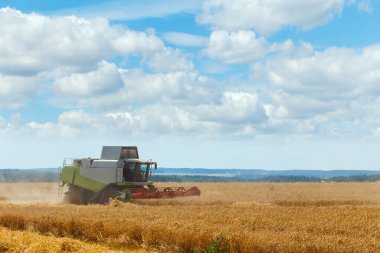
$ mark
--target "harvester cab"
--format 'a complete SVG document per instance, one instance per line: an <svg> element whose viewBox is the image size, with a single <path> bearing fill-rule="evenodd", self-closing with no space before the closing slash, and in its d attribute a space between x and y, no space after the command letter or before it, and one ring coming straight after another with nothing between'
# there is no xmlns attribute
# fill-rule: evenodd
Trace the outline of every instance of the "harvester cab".
<svg viewBox="0 0 380 253"><path fill-rule="evenodd" d="M150 182L153 170L157 170L157 163L150 160L143 160L139 159L138 150L136 146L128 146L124 147L114 146L104 146L102 150L101 160L118 160L118 171L117 182Z"/></svg>
<svg viewBox="0 0 380 253"><path fill-rule="evenodd" d="M144 160L139 158L138 150L136 146L104 146L101 155L99 159L88 158L76 159L64 159L63 168L60 174L60 188L67 184L69 189L66 194L70 203L82 204L95 203L108 203L111 198L126 201L131 199L152 198L165 198L200 195L200 190L196 187L155 187L151 179L153 170L157 170L157 163L150 160Z"/></svg>

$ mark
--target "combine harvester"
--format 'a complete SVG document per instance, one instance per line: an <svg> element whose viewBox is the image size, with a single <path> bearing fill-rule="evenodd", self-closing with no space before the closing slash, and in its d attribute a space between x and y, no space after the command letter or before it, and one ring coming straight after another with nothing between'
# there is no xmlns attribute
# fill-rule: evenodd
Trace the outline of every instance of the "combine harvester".
<svg viewBox="0 0 380 253"><path fill-rule="evenodd" d="M109 203L111 199L116 199L124 201L130 201L131 199L168 198L188 196L199 196L201 192L197 187L157 187L150 181L153 169L157 170L157 163L150 160L145 160L139 159L138 150L136 146L103 146L101 157L100 159L85 158L81 159L65 159L63 163L63 167L60 172L59 195L62 195L63 187L67 184L69 190L65 193L68 197L69 203L82 204L98 203L105 204Z"/></svg>

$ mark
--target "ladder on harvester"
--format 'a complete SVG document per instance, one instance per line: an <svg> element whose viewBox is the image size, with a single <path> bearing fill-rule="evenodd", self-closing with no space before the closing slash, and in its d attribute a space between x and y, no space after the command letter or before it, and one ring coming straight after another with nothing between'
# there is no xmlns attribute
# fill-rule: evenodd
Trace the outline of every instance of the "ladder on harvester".
<svg viewBox="0 0 380 253"><path fill-rule="evenodd" d="M62 180L61 181L60 176L62 169L62 167L58 167L58 197L62 197L63 193L63 188L64 184Z"/></svg>

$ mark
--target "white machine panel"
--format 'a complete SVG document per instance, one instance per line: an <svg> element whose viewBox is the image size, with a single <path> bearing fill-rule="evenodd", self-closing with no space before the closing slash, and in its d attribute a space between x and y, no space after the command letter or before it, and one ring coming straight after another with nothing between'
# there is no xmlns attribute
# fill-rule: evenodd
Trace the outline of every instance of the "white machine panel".
<svg viewBox="0 0 380 253"><path fill-rule="evenodd" d="M118 160L92 160L92 165L91 163L91 159L82 159L81 162L80 174L83 176L96 181L106 184L113 183L117 182L117 170Z"/></svg>

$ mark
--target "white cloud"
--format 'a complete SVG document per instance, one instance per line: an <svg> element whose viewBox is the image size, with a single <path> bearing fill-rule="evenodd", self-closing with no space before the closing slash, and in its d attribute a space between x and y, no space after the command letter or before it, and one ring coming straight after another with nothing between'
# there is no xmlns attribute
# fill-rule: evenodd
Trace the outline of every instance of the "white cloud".
<svg viewBox="0 0 380 253"><path fill-rule="evenodd" d="M175 32L171 32L164 34L164 36L163 37L165 41L175 45L189 47L202 47L207 46L208 42L208 38L206 37L196 35L187 33Z"/></svg>
<svg viewBox="0 0 380 253"><path fill-rule="evenodd" d="M287 53L295 51L295 48L291 40L287 40L283 42L269 44L263 37L257 37L254 31L240 30L235 32L231 32L218 30L211 33L208 46L204 51L209 57L220 60L223 62L232 64L237 63L250 63L254 61L263 61L268 54Z"/></svg>
<svg viewBox="0 0 380 253"><path fill-rule="evenodd" d="M210 35L210 39L208 47L206 50L207 55L213 58L220 59L227 63L235 63L250 62L262 58L266 53L267 49L267 45L265 39L261 38L257 38L254 32L250 31L244 31L232 32L230 33L226 31L215 31Z"/></svg>
<svg viewBox="0 0 380 253"><path fill-rule="evenodd" d="M155 71L165 73L179 71L191 71L195 68L193 64L180 50L176 49L166 48L164 50L154 54L145 61L148 66Z"/></svg>
<svg viewBox="0 0 380 253"><path fill-rule="evenodd" d="M238 124L247 123L261 123L266 121L266 115L263 106L259 101L259 97L256 93L238 92L224 92L219 104L211 104L199 105L194 112L197 117L203 121L216 122L225 124L226 123Z"/></svg>
<svg viewBox="0 0 380 253"><path fill-rule="evenodd" d="M124 72L122 76L126 87L123 93L124 96L133 102L139 103L143 102L148 103L155 103L155 101L167 104L197 104L206 101L214 100L219 93L214 81L212 79L202 76L195 72L178 71L164 74L160 73L154 74L148 74L138 70Z"/></svg>
<svg viewBox="0 0 380 253"><path fill-rule="evenodd" d="M68 111L63 113L59 115L58 120L58 124L66 125L78 128L84 128L89 127L94 125L95 121L95 117L93 117L84 111L82 110L75 110L71 111Z"/></svg>
<svg viewBox="0 0 380 253"><path fill-rule="evenodd" d="M267 120L263 106L260 102L257 94L244 92L224 92L214 101L211 99L196 104L192 103L179 103L169 100L157 102L153 100L145 100L144 104L140 106L131 106L122 110L116 107L107 111L99 111L89 112L82 109L78 109L66 111L60 114L55 122L44 122L40 123L32 121L27 123L21 124L13 122L0 118L1 133L7 133L14 136L35 136L41 138L49 138L53 136L62 137L90 136L94 135L105 136L109 135L114 136L121 136L127 134L135 135L148 134L182 134L186 133L207 134L216 134L220 133L246 135L255 134L257 129L261 128ZM115 94L115 98L121 95ZM213 98L208 95L207 98Z"/></svg>
<svg viewBox="0 0 380 253"><path fill-rule="evenodd" d="M146 132L164 134L199 133L211 133L216 131L218 127L218 124L197 120L192 110L193 106L173 106L161 104L153 104L145 107L140 110L135 112L134 123L134 131L137 133L142 133Z"/></svg>
<svg viewBox="0 0 380 253"><path fill-rule="evenodd" d="M22 75L33 75L40 72L58 69L65 71L83 71L93 68L99 61L109 59L118 54L144 54L153 52L163 49L163 42L153 34L129 30L121 26L111 26L105 18L85 19L72 16L60 17L48 17L33 13L31 14L25 14L19 11L8 8L4 8L0 10L0 33L2 35L0 42L0 72L3 73Z"/></svg>
<svg viewBox="0 0 380 253"><path fill-rule="evenodd" d="M339 48L329 48L322 52L317 52L311 56L295 58L279 58L269 63L269 69L268 73L270 81L274 88L287 92L295 94L301 94L331 100L339 98L353 98L365 94L378 93L380 89L377 84L380 80L380 45L373 45L360 50Z"/></svg>
<svg viewBox="0 0 380 253"><path fill-rule="evenodd" d="M29 99L33 98L37 93L39 88L38 83L38 77L28 77L8 76L2 75L0 71L0 108L17 109L21 108L25 106Z"/></svg>
<svg viewBox="0 0 380 253"><path fill-rule="evenodd" d="M77 129L70 127L66 125L62 125L51 122L38 123L38 122L33 121L28 123L24 126L11 132L12 135L25 136L36 138L44 139L55 138L62 138L81 136L85 135L85 129Z"/></svg>
<svg viewBox="0 0 380 253"><path fill-rule="evenodd" d="M167 47L151 31L135 32L120 26L110 25L106 19L83 19L75 17L48 17L35 14L26 14L10 9L0 9L0 29L6 36L0 42L0 77L0 108L19 109L40 91L44 84L48 94L52 89L54 104L69 110L59 115L56 121L19 123L0 118L2 132L16 132L46 136L73 136L82 134L105 133L185 133L254 135L264 133L284 132L337 134L342 131L351 132L359 129L360 123L365 124L359 131L375 132L380 122L372 119L378 112L377 107L380 96L380 45L369 46L361 49L339 48L330 48L320 52L315 51L310 44L302 42L296 46L290 40L279 43L270 43L263 37L258 37L254 30L215 30L211 32L209 43L203 52L220 63L251 63L252 79L243 84L239 79L219 82L199 74L191 60L192 55ZM123 69L110 61L116 55L143 54L141 65L149 68L155 73L147 73L140 69ZM41 45L29 37L42 37ZM195 40L189 43L195 45L198 38L189 36ZM24 34L23 29L30 24L28 31Z"/></svg>
<svg viewBox="0 0 380 253"><path fill-rule="evenodd" d="M30 138L32 139L39 138L43 140L47 140L53 137L60 139L81 137L79 138L99 136L111 137L125 135L131 133L131 118L130 114L126 112L120 113L89 113L81 109L77 110L67 111L60 114L56 122L44 122L42 123L33 121L20 125L5 121L2 122L0 117L0 134L14 138Z"/></svg>
<svg viewBox="0 0 380 253"><path fill-rule="evenodd" d="M165 73L147 74L140 70L130 70L118 69L123 82L121 88L107 93L101 92L94 94L87 84L89 82L82 82L86 89L82 89L86 92L80 94L80 97L70 94L70 90L75 88L75 83L65 92L57 92L57 96L55 104L59 105L61 100L75 108L80 107L94 107L103 111L113 111L123 109L123 110L146 105L158 103L169 104L183 104L181 105L202 103L205 101L215 100L220 92L216 87L213 80L193 72L180 71ZM88 74L76 75L77 79L86 79ZM65 83L61 82L63 87Z"/></svg>
<svg viewBox="0 0 380 253"><path fill-rule="evenodd" d="M202 24L209 24L215 29L219 29L232 31L245 29L246 30L252 29L261 34L268 34L273 33L281 29L282 27L291 26L299 27L303 29L310 29L322 25L326 23L335 17L340 15L345 4L352 2L343 0L318 0L314 1L292 0L287 1L265 0L204 0L202 6L202 11L197 20Z"/></svg>
<svg viewBox="0 0 380 253"><path fill-rule="evenodd" d="M358 99L351 101L350 106L350 111L351 115L355 115L351 119L356 131L362 133L368 131L372 131L377 136L375 129L380 129L380 94L376 94L369 99L368 96L364 96Z"/></svg>
<svg viewBox="0 0 380 253"><path fill-rule="evenodd" d="M34 138L47 139L52 137L59 138L72 138L79 137L83 138L96 135L100 138L105 137L111 138L116 136L137 135L141 134L146 135L153 133L158 134L195 132L199 133L203 133L211 130L213 123L195 121L193 116L187 111L182 108L174 106L168 106L160 104L152 104L136 110L133 112L123 111L90 113L81 109L68 111L61 113L56 122L47 122L39 123L34 121L21 125L17 125L0 117L0 134L7 136L12 136L17 137L26 136Z"/></svg>
<svg viewBox="0 0 380 253"><path fill-rule="evenodd" d="M376 126L373 122L369 123L374 114L372 107L380 96L380 45L374 45L359 49L331 48L309 55L293 57L288 56L271 59L265 66L269 84L269 92L271 96L271 102L266 105L266 111L272 123L272 127L279 127L284 132L286 128L309 132L318 131L345 134L364 131L368 133L369 128ZM357 122L368 122L364 126Z"/></svg>
<svg viewBox="0 0 380 253"><path fill-rule="evenodd" d="M72 129L77 131L81 133L90 134L95 132L101 134L117 135L130 133L132 130L132 118L131 114L127 112L120 113L99 113L97 114L85 112L84 110L71 110L73 111L68 111L61 114L58 119L57 124L60 128L64 127Z"/></svg>
<svg viewBox="0 0 380 253"><path fill-rule="evenodd" d="M135 131L142 131L166 133L180 133L189 132L205 134L207 133L211 134L222 133L232 134L236 133L243 134L251 134L255 133L255 129L260 127L261 124L265 123L267 119L263 106L259 101L258 95L254 93L232 92L224 92L219 102L195 105L175 106L160 104L149 105L134 113L134 127Z"/></svg>
<svg viewBox="0 0 380 253"><path fill-rule="evenodd" d="M56 95L60 97L65 96L73 98L76 98L94 96L114 92L123 87L123 83L121 77L115 64L109 63L104 61L98 64L98 69L90 72L84 73L73 74L56 79L54 83L54 91Z"/></svg>
<svg viewBox="0 0 380 253"><path fill-rule="evenodd" d="M163 49L163 42L159 38L155 36L154 31L153 33L151 29L146 32L138 32L130 30L126 30L125 28L119 27L112 27L117 31L117 35L113 38L109 38L112 42L114 48L118 54L144 54L153 53Z"/></svg>
<svg viewBox="0 0 380 253"><path fill-rule="evenodd" d="M42 137L47 137L55 135L63 137L70 137L82 135L91 135L98 134L101 136L106 135L119 136L127 134L137 135L142 134L176 134L191 133L206 134L225 133L230 134L241 132L252 134L256 128L267 120L263 107L255 93L225 92L219 102L196 105L179 105L164 103L148 103L141 107L135 107L128 110L117 110L106 112L87 112L83 110L72 110L64 112L59 115L56 123L52 122L42 123L31 122L17 131L26 132Z"/></svg>

